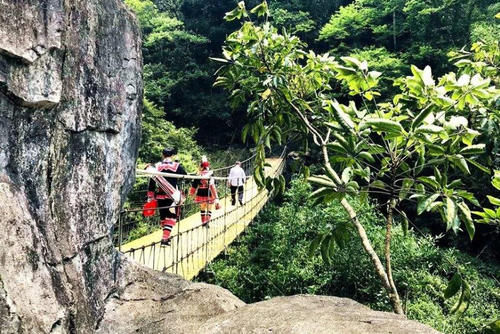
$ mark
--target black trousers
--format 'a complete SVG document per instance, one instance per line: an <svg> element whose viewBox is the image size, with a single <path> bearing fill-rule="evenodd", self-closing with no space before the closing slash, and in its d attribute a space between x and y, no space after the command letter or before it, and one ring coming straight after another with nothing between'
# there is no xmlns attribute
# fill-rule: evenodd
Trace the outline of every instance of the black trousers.
<svg viewBox="0 0 500 334"><path fill-rule="evenodd" d="M162 220L168 218L177 218L176 210L179 208L167 208L173 205L173 200L171 199L158 199L158 204L160 216L161 221Z"/></svg>
<svg viewBox="0 0 500 334"><path fill-rule="evenodd" d="M236 205L236 201L235 197L237 191L238 193L238 199L241 204L243 201L243 195L244 189L243 185L239 186L232 186L231 184L230 189L231 189L231 193L232 205Z"/></svg>

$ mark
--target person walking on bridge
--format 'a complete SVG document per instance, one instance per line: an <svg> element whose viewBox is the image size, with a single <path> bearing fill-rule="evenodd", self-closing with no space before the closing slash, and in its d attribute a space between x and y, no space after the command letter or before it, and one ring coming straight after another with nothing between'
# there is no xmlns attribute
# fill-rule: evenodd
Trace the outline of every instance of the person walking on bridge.
<svg viewBox="0 0 500 334"><path fill-rule="evenodd" d="M173 177L164 177L160 175L151 177L149 182L147 195L148 202L157 199L160 216L160 223L163 229L163 233L161 241L161 245L165 246L170 244L170 235L180 215L180 206L182 203L182 193L178 188L178 179ZM165 148L162 153L163 160L155 165L155 167L148 167L151 171L156 172L169 173L173 174L186 175L186 171L180 163L172 160L172 158L176 153L175 148Z"/></svg>
<svg viewBox="0 0 500 334"><path fill-rule="evenodd" d="M210 164L205 156L202 156L200 167L199 175L203 177L202 179L197 179L193 180L192 185L190 189L189 194L194 197L195 203L200 203L200 210L202 226L209 228L209 223L211 219L213 206L215 202L215 208L219 210L220 206L218 197L213 176L212 178L213 173L210 169Z"/></svg>
<svg viewBox="0 0 500 334"><path fill-rule="evenodd" d="M236 161L235 165L231 168L229 173L228 180L228 186L230 186L231 194L231 202L232 206L236 205L236 191L238 194L238 200L240 205L243 205L243 201L244 185L246 181L246 176L245 172L241 166L241 161Z"/></svg>

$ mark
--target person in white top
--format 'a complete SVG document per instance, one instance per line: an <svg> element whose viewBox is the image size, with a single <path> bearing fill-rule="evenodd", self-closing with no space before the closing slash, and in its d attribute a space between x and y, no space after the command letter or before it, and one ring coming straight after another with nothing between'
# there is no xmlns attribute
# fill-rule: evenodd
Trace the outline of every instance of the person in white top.
<svg viewBox="0 0 500 334"><path fill-rule="evenodd" d="M238 192L238 198L240 205L243 205L243 197L244 185L246 181L246 176L245 172L241 166L241 162L236 160L235 166L230 169L228 180L228 186L230 186L231 192L232 205L234 206L236 203L236 192Z"/></svg>

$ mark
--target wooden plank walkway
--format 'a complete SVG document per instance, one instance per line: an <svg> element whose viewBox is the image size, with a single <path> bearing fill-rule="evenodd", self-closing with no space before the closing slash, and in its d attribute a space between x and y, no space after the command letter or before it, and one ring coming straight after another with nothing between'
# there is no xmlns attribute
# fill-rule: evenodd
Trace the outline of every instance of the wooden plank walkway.
<svg viewBox="0 0 500 334"><path fill-rule="evenodd" d="M241 234L256 216L268 200L268 193L266 189L259 190L252 176L247 182L244 189L244 206L232 206L230 196L221 199L221 209L213 211L213 215L209 228L202 227L199 213L191 215L177 223L172 233L172 242L170 246L162 247L157 242L161 239L162 233L161 229L121 246L121 251L138 262L153 269L177 274L189 280L193 278L211 261L216 257ZM266 168L266 175L279 175L282 170L284 161L280 158L271 158L266 160L271 166Z"/></svg>

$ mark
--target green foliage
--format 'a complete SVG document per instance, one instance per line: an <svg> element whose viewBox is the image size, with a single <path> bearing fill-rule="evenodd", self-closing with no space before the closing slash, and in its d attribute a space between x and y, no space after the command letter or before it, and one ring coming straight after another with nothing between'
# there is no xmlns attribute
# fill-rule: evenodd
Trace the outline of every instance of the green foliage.
<svg viewBox="0 0 500 334"><path fill-rule="evenodd" d="M196 172L198 163L201 157L200 148L194 139L196 130L184 128L176 128L172 123L165 120L163 112L152 103L145 99L142 122L142 130L141 145L139 149L139 163L145 162L150 163L161 160L161 152L166 147L175 147L178 151L178 158L189 172Z"/></svg>
<svg viewBox="0 0 500 334"><path fill-rule="evenodd" d="M271 11L271 15L274 25L279 28L284 29L289 32L293 34L301 34L310 32L315 29L315 21L311 19L309 13L302 11L295 12L291 12L285 9L281 8L276 8Z"/></svg>
<svg viewBox="0 0 500 334"><path fill-rule="evenodd" d="M320 30L319 40L327 42L331 49L338 50L350 50L373 45L385 47L394 51L400 51L400 56L410 62L422 66L429 64L440 73L447 67L445 54L449 48L466 45L469 40L476 41L480 33L486 33L485 38L496 36L495 32L498 28L492 20L496 6L494 1L451 1L441 0L430 2L418 0L392 0L388 1L366 0L354 0L346 6L341 7Z"/></svg>
<svg viewBox="0 0 500 334"><path fill-rule="evenodd" d="M268 205L238 243L228 249L227 255L216 260L209 268L214 274L203 276L211 283L216 283L228 289L247 302L254 302L277 296L304 293L338 296L352 298L379 310L390 310L390 306L375 278L375 273L350 225L343 225L349 219L337 201L315 205L313 200L307 200L312 188L302 179L296 179L291 182L290 189L285 193L283 202ZM500 290L496 278L500 273L500 267L479 261L454 249L443 250L435 245L435 239L427 236L417 236L412 229L405 236L398 222L393 237L393 248L394 276L403 297L408 317L430 325L445 333L473 333L497 318L500 307ZM378 214L374 204L363 203L353 198L352 202L378 252L382 252L385 231L383 217ZM472 298L467 311L461 318L450 314L454 304L459 300L459 294L446 300L444 296L448 280L458 268L472 290ZM335 242L330 252L328 263L323 263L321 247L311 253L311 245L318 236L329 236L346 227L346 242L339 244ZM466 266L457 265L461 263L470 263Z"/></svg>
<svg viewBox="0 0 500 334"><path fill-rule="evenodd" d="M474 68L468 72L450 73L436 80L429 66L422 69L411 65L412 75L395 80L401 92L393 98L393 103L377 103L381 73L369 70L367 62L351 57L343 57L338 61L328 54L319 55L303 50L304 45L298 38L285 34L281 35L267 22L260 26L247 20L239 30L229 36L224 51L225 63L215 84L223 87L230 91L234 103L238 104L248 100L250 104L247 110L250 122L243 130L243 137L250 135L258 146L256 180L261 185L258 174L264 159L262 152L275 140L274 131L278 132L281 141L284 128L294 132L306 139L310 132L316 144L331 149L323 158L335 163L342 173L342 179L333 174L309 179L322 186L315 195L329 199L341 198L347 193L356 194L373 190L400 200L417 201L417 213L430 212L439 213L448 230L459 231L462 223L472 239L475 231L468 203L479 205L473 194L468 191L458 173L471 174L469 164L480 167L478 160L485 151L485 144L474 141L481 133L476 130L478 124L465 118L470 113L479 110L486 115L496 115L495 101L500 97L500 92L493 84L492 79ZM329 98L332 88L330 84L334 79L348 87L349 95L361 97L362 103L359 110L354 100L345 105ZM242 4L233 16L249 16ZM360 188L360 180L368 186Z"/></svg>
<svg viewBox="0 0 500 334"><path fill-rule="evenodd" d="M352 57L341 57L338 61L329 54L319 55L305 49L305 45L296 37L286 33L280 34L267 20L261 25L250 19L251 14L241 2L237 9L230 13L231 19L245 18L240 29L228 36L223 52L222 66L215 85L223 87L230 92L233 104L250 103L247 112L250 122L243 130L243 138L251 137L257 146L255 177L258 184L263 187L267 182L259 175L263 167L264 150L292 135L306 141L311 140L320 149L325 170L323 174L309 177L309 181L319 187L313 194L315 200L328 202L351 195L359 197L373 192L382 195L388 205L385 257L390 258L390 230L395 210L399 212L403 201L415 204L418 215L428 212L438 213L448 229L459 233L462 225L471 240L476 231L469 205L479 205L478 201L468 189L461 176L471 174L471 165L483 171L488 169L479 162L485 158L486 144L479 141L481 122L467 116L478 111L489 117L495 117L500 92L496 87L494 69L487 73L478 65L461 68L436 79L429 65L422 69L411 65L411 75L394 80L401 93L394 96L382 97L383 104L379 102L381 73L369 69L368 62ZM345 200L342 204L356 226L377 271L392 301L396 312L402 313L395 288L385 281L383 269L356 219L356 213ZM315 245L320 248L326 262L331 259L330 251L337 240L334 234L316 240ZM347 104L340 103L332 97L335 82L341 83L354 98ZM466 300L470 291L463 282L461 298ZM477 46L472 52L478 54Z"/></svg>
<svg viewBox="0 0 500 334"><path fill-rule="evenodd" d="M384 73L384 76L388 76L394 78L398 76L405 70L406 70L406 66L403 61L398 54L391 52L383 47L366 47L368 48L355 49L350 56L368 62L368 66L373 69Z"/></svg>
<svg viewBox="0 0 500 334"><path fill-rule="evenodd" d="M483 211L477 211L471 212L480 217L480 219L477 219L477 222L482 223L500 226L500 199L493 196L487 195L488 200L491 205L496 207L493 209L487 208L483 208ZM492 178L492 185L495 189L500 190L500 170L495 170L494 174Z"/></svg>
<svg viewBox="0 0 500 334"><path fill-rule="evenodd" d="M364 34L369 33L374 20L378 13L377 9L372 7L364 6L359 2L355 2L345 6L341 7L338 12L333 15L330 20L321 30L319 36L319 40L335 39L340 40L349 39L353 42L362 38Z"/></svg>
<svg viewBox="0 0 500 334"><path fill-rule="evenodd" d="M154 224L151 224L151 222L147 222L144 218L138 216L137 221L137 222L134 228L129 232L127 240L124 243L132 241L152 233L157 230L158 230L158 225Z"/></svg>
<svg viewBox="0 0 500 334"><path fill-rule="evenodd" d="M305 1L301 0L273 0L262 14L269 10L271 20L276 27L298 35L316 51L328 49L347 55L359 54L357 58L368 60L371 68L384 73L384 79L394 78L407 72L399 63L414 63L421 67L430 63L436 73L442 73L444 68L450 68L445 55L450 50L464 45L470 40L493 41L498 33L498 25L492 17L498 12L498 5L491 0L481 1L435 1L431 4L424 1L328 0ZM227 22L223 20L224 14L234 8L236 0L205 1L201 0L126 0L127 5L135 11L143 29L146 97L167 113L169 119L179 126L200 128L197 137L212 143L239 143L236 135L246 122L244 108L231 110L231 105L226 102L227 94L211 87L215 65L207 60L209 56L220 58L220 49L227 35L236 28L236 21ZM258 1L251 0L247 2L248 9L258 5ZM380 93L392 91L391 85L384 85ZM341 98L345 94L341 90L336 97ZM384 49L392 52L386 57ZM394 25L393 12L396 20Z"/></svg>
<svg viewBox="0 0 500 334"><path fill-rule="evenodd" d="M231 123L232 113L226 105L225 98L222 94L211 87L212 74L215 70L214 66L208 61L210 40L201 34L196 34L186 28L179 12L182 6L182 2L170 3L157 1L165 11L160 11L151 0L126 0L127 5L137 14L143 33L143 42L145 97L168 115L168 119L174 122L176 126L193 127L199 127L198 138L209 138L211 143L226 139L232 133L227 130L227 125Z"/></svg>

